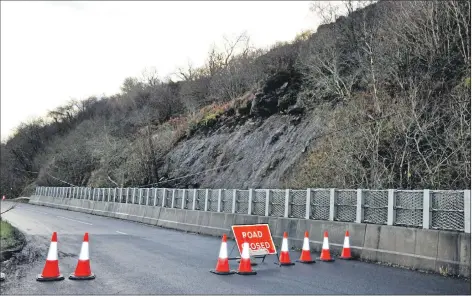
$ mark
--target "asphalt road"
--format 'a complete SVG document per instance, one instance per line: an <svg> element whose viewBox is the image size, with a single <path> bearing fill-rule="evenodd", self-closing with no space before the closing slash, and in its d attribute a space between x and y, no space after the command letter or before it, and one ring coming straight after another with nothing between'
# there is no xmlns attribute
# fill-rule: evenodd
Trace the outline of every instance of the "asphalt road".
<svg viewBox="0 0 472 296"><path fill-rule="evenodd" d="M37 244L42 253L40 258L22 270L24 274L19 277L6 273L6 281L2 283L1 294L89 294L296 294L450 294L471 295L470 282L462 279L450 278L364 262L337 260L331 263L319 262L312 265L297 264L289 267L280 267L273 263L276 259L272 256L267 257L264 263L253 268L259 273L253 276L244 276L238 275L220 276L208 272L216 266L221 239L175 231L117 219L26 204L19 204L15 209L5 214L4 218L20 229ZM66 279L58 282L36 282L36 277L42 270L46 258L52 231L58 232L59 266ZM91 281L71 281L67 277L75 269L83 237L85 231L90 233L90 256L92 272L96 273L96 279ZM295 260L299 257L299 252L291 252L291 259ZM231 268L237 269L237 261L230 261ZM9 203L3 202L2 209ZM232 241L227 245L232 246Z"/></svg>

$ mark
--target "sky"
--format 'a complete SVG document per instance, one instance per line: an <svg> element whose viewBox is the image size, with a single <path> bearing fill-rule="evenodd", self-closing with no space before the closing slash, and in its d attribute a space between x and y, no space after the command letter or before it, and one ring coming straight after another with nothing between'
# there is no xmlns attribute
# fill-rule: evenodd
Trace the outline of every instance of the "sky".
<svg viewBox="0 0 472 296"><path fill-rule="evenodd" d="M162 1L102 1L63 1L38 2L1 1L1 139L5 140L20 123L41 116L72 99L83 99L93 96L116 94L125 78L139 76L144 69L156 68L162 79L173 72L180 66L185 66L190 59L194 65L202 65L212 44L223 40L223 35L234 36L246 30L256 47L267 47L278 41L290 41L300 32L307 29L316 29L319 20L309 11L310 1L210 1L206 2Z"/></svg>

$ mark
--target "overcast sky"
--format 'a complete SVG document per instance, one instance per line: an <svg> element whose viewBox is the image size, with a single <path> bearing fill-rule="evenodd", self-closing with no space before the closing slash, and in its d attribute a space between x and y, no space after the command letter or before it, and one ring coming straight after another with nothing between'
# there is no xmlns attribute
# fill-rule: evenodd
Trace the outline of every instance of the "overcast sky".
<svg viewBox="0 0 472 296"><path fill-rule="evenodd" d="M125 78L131 76L139 76L145 68L155 67L162 78L174 71L178 66L185 65L189 58L197 65L202 64L212 43L222 40L222 36L236 34L246 30L257 47L265 47L279 41L291 41L299 31L316 28L318 22L309 10L310 2L306 1L259 1L212 2L154 1L52 2L37 2L1 1L1 136L4 140L19 123L37 116L41 116L72 98L83 99L91 95L115 94Z"/></svg>

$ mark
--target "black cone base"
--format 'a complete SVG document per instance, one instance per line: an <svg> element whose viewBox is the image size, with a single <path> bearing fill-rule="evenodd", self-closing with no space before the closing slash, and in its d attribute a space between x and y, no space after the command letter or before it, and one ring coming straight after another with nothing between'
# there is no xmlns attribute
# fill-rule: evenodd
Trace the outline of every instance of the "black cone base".
<svg viewBox="0 0 472 296"><path fill-rule="evenodd" d="M61 274L57 277L44 277L40 274L39 274L36 279L36 280L41 282L52 281L57 281L64 280L64 276Z"/></svg>
<svg viewBox="0 0 472 296"><path fill-rule="evenodd" d="M74 280L90 280L95 279L95 276L92 272L91 275L87 276L75 276L75 274L71 274L69 277L69 279Z"/></svg>

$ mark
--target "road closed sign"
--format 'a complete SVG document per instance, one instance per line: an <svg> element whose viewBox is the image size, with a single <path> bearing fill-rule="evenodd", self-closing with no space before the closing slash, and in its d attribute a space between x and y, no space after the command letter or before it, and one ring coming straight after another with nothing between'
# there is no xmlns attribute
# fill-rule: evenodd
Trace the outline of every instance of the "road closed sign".
<svg viewBox="0 0 472 296"><path fill-rule="evenodd" d="M263 255L276 254L276 250L271 234L268 224L256 224L254 225L233 225L232 228L233 232L240 254L242 253L242 247L245 237L249 244L250 252L250 256L259 255Z"/></svg>

